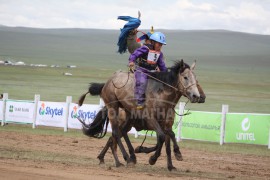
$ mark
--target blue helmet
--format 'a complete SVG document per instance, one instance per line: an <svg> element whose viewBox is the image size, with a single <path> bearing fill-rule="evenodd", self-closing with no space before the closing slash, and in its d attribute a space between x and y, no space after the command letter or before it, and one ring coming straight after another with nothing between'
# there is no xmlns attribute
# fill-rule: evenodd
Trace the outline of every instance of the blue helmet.
<svg viewBox="0 0 270 180"><path fill-rule="evenodd" d="M156 32L154 33L150 36L150 40L152 40L160 43L164 45L166 45L165 35L162 33L160 32Z"/></svg>

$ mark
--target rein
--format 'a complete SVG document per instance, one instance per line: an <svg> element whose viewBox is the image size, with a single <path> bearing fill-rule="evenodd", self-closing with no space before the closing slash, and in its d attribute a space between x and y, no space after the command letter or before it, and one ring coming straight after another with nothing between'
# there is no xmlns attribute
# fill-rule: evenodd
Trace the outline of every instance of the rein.
<svg viewBox="0 0 270 180"><path fill-rule="evenodd" d="M113 86L117 89L121 89L121 88L125 87L129 80L130 72L130 71L126 73L128 73L128 77L126 83L121 87L117 87L114 82L112 79L112 82Z"/></svg>
<svg viewBox="0 0 270 180"><path fill-rule="evenodd" d="M190 110L189 108L186 113L182 114L177 113L173 107L172 109L174 110L175 114L179 116L184 116L192 114L189 112ZM189 98L185 104L184 108L184 110L186 106L189 101Z"/></svg>
<svg viewBox="0 0 270 180"><path fill-rule="evenodd" d="M186 90L190 87L194 85L196 85L196 83L194 83L186 87L186 85L185 87L183 83L180 79L181 86L182 84L183 89L180 89L180 90L173 86L169 84L154 77L142 71L137 69L135 71L133 68L129 68L129 71L126 73L128 73L128 77L127 80L123 86L119 87L116 86L113 80L112 81L113 84L116 89L120 89L124 87L125 87L129 80L130 74L131 72L138 71L157 81L175 90L176 91L178 91L182 93L186 96ZM180 82L178 82L177 87L179 83ZM137 65L134 66L138 67Z"/></svg>
<svg viewBox="0 0 270 180"><path fill-rule="evenodd" d="M169 85L169 84L154 77L140 70L136 69L135 71L138 71L157 81L175 90L176 91L178 91L182 93L186 96L186 92L188 88L194 85L196 85L196 83L194 83L186 87L186 85L185 87L183 83L180 79L181 86L182 84L183 89L180 89L180 90L173 86ZM179 83L180 82L178 82L177 87ZM133 68L132 71L134 71Z"/></svg>
<svg viewBox="0 0 270 180"><path fill-rule="evenodd" d="M158 79L144 72L137 69L134 71L138 71L142 73L155 80L163 84L168 86L169 87L170 87L176 91L180 91L178 89L173 86L169 85L170 84L166 83L165 82Z"/></svg>

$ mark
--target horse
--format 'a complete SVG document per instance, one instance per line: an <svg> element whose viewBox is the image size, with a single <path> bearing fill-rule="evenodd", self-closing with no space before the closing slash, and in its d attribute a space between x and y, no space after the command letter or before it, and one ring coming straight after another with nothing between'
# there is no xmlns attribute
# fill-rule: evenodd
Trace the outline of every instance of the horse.
<svg viewBox="0 0 270 180"><path fill-rule="evenodd" d="M99 159L101 165L105 163L104 159L105 155L109 148L113 149L112 150L112 153L115 154L115 148L118 146L114 146L111 137L110 137L107 142L105 146L98 156L97 158ZM170 139L172 140L173 144L173 150L176 160L181 161L183 160L183 158L179 147L176 140L174 132L173 131L169 133ZM157 148L157 144L153 147L145 147L141 145L136 148L135 149L135 153L147 153L147 154L156 150ZM119 113L119 127L120 129L124 127L122 127L125 123L126 119L126 115L124 110L120 108ZM143 122L143 120L133 124L133 127L137 130L135 131L147 130L147 131L152 129L147 129L147 128ZM197 103L204 103L205 101L206 96L203 90L197 81L197 87L199 91L200 94L200 98ZM90 127L84 123L83 122L83 127L85 134L88 131L93 131L89 129ZM102 121L101 116L96 116L96 118L94 118L94 122L98 122ZM122 165L124 165L119 162L119 160L115 159L117 166ZM126 131L130 131L132 127L130 126ZM100 111L105 113L106 109L105 109L104 109ZM103 116L103 118L108 118L104 116ZM184 115L180 115L178 116L182 116ZM81 103L80 106L82 105Z"/></svg>
<svg viewBox="0 0 270 180"><path fill-rule="evenodd" d="M106 107L104 108L98 112L98 114L94 119L92 126L87 125L82 121L84 134L89 136L92 137L97 132L93 128L97 129L97 126L93 126L95 124L103 124L100 122L105 122L107 116L105 115L107 110ZM97 158L100 160L99 164L103 164L105 163L104 159L105 155L110 147L115 158L115 163L116 167L122 166L123 164L119 162L119 161L116 155L115 157L116 152L115 148L117 148L118 147L113 144L112 138L110 137L107 142L103 149L100 153ZM174 132L173 131L168 135L172 135L170 137L173 143L173 150L176 160L181 161L183 160L183 158L176 140ZM153 146L155 147L143 147L142 145L135 148L135 153L149 153L154 151L157 149L157 145ZM126 115L124 110L120 108L119 111L119 127L121 130L126 121ZM142 120L132 125L137 131L144 130L151 130L147 128L143 122L143 120ZM198 103L204 103L206 97L204 92L200 85L199 85L197 81L197 87L199 91L200 95L200 100L199 98ZM79 102L79 106L81 106L84 100L80 99ZM104 129L103 126L100 126L98 132L100 132ZM130 126L126 131L130 131L132 127ZM97 86L93 84L92 84L91 86ZM103 115L99 114L103 112ZM107 132L103 133L105 135L106 133Z"/></svg>
<svg viewBox="0 0 270 180"><path fill-rule="evenodd" d="M119 72L115 73L105 84L98 84L96 83L91 85L88 92L82 96L80 100L85 98L86 94L90 93L92 95L101 95L101 96L105 103L105 112L107 118L103 118L104 121L96 123L95 121L88 127L85 126L83 130L85 134L94 137L102 131L95 131L91 132L91 129L102 129L106 122L110 121L112 129L112 135L107 143L111 148L118 167L119 161L116 152L115 154L117 144L118 145L127 164L136 163L136 157L134 153L134 150L127 135L128 129L132 126L140 126L138 122L143 119L144 127L156 131L158 140L155 153L149 159L149 164L154 165L160 155L164 140L166 145L167 161L168 161L167 166L169 170L176 169L172 164L171 160L170 137L174 136L172 129L171 130L174 120L174 110L175 106L183 94L193 103L197 102L200 98L200 94L197 87L197 82L193 71L195 67L195 62L191 67L182 61L175 61L175 65L170 68L165 72L152 73L150 77L154 80L148 82L146 93L146 107L141 111L135 109L136 101L134 97L134 85L135 81L129 73ZM123 126L119 126L119 108L125 109L126 121ZM130 157L128 155L120 139L123 135L129 149ZM120 85L125 84L121 88L117 88L116 84ZM110 143L114 144L114 149L113 147Z"/></svg>

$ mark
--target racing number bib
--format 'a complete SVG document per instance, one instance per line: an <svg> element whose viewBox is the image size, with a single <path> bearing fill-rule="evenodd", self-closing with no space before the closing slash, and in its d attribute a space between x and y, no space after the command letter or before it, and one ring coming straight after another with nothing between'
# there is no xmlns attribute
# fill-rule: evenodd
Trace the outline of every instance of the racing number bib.
<svg viewBox="0 0 270 180"><path fill-rule="evenodd" d="M148 56L147 59L147 63L152 64L156 64L158 59L160 55L160 52L159 51L149 50Z"/></svg>

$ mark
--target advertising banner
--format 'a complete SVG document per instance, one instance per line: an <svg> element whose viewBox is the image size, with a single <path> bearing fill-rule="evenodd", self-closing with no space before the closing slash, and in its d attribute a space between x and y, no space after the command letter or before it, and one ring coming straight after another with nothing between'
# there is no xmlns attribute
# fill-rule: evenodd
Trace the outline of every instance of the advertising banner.
<svg viewBox="0 0 270 180"><path fill-rule="evenodd" d="M36 125L40 125L58 127L64 127L66 113L66 103L56 102L49 102L39 101L38 103L37 114Z"/></svg>
<svg viewBox="0 0 270 180"><path fill-rule="evenodd" d="M190 110L191 114L183 117L182 120L181 137L184 139L188 139L201 140L206 141L219 142L220 138L220 133L221 117L221 113L207 112L191 111Z"/></svg>
<svg viewBox="0 0 270 180"><path fill-rule="evenodd" d="M1 99L0 101L0 120L3 120L3 103L4 103Z"/></svg>
<svg viewBox="0 0 270 180"><path fill-rule="evenodd" d="M82 127L81 123L80 122L77 118L78 117L80 117L81 120L85 121L86 124L91 124L99 111L101 110L101 105L85 104L79 108L78 109L78 105L74 103L71 103L69 109L68 124L68 128L81 129ZM134 135L136 131L135 128L133 128L128 132ZM107 130L107 132L112 132L111 126L109 122L109 124Z"/></svg>
<svg viewBox="0 0 270 180"><path fill-rule="evenodd" d="M5 120L7 122L26 123L33 123L34 106L34 102L30 101L20 101L8 100L6 101Z"/></svg>
<svg viewBox="0 0 270 180"><path fill-rule="evenodd" d="M268 114L254 114L234 113L227 113L226 120L225 138L225 142L229 143L233 142L234 143L246 143L251 144L266 145L268 144L268 140L270 124L270 115Z"/></svg>
<svg viewBox="0 0 270 180"><path fill-rule="evenodd" d="M78 116L81 120L85 121L86 124L91 124L93 120L94 119L101 108L100 105L95 105L85 104L79 108L78 109L78 105L74 103L71 103L69 109L68 124L68 128L82 129L82 126L80 122L77 118Z"/></svg>

